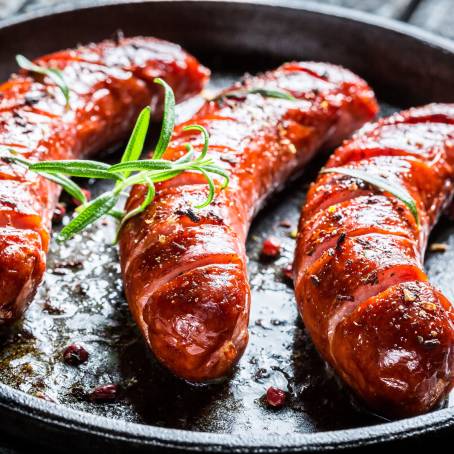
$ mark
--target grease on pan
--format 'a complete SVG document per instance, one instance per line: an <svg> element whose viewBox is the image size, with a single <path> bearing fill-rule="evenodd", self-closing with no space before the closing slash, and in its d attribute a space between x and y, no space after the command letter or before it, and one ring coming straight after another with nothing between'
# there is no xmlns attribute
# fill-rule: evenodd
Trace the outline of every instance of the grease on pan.
<svg viewBox="0 0 454 454"><path fill-rule="evenodd" d="M0 381L31 394L55 401L72 408L113 418L160 426L200 431L231 433L277 433L310 432L357 427L379 423L383 421L361 409L319 358L298 318L292 289L282 275L282 269L292 260L294 243L290 234L298 220L300 206L305 196L304 186L315 177L317 170L326 158L322 156L299 180L291 184L284 194L275 197L254 222L248 240L249 271L253 295L250 325L251 339L245 354L230 381L213 386L193 387L173 377L153 360L131 318L122 292L117 253L110 243L114 234L114 223L103 221L64 245L52 244L46 280L25 318L10 330L1 332ZM449 244L446 252L429 254L426 263L431 280L453 298L452 271L447 271L446 263L454 260L454 227L441 223L432 236L434 242ZM119 384L123 390L115 403L95 404L87 396L95 387L110 383ZM65 347L74 342L81 342L90 353L88 361L77 367L67 366L61 358ZM278 410L268 409L260 399L270 385L290 391L285 407ZM281 256L276 261L263 263L260 259L261 241L271 235L279 237L282 247ZM238 75L217 75L213 78L216 87L229 85ZM95 193L101 191L106 181L89 188ZM192 100L186 108L192 111L198 102ZM385 115L396 109L384 108L381 114ZM290 221L290 227L279 225L282 220ZM181 112L181 118L188 116L187 112Z"/></svg>

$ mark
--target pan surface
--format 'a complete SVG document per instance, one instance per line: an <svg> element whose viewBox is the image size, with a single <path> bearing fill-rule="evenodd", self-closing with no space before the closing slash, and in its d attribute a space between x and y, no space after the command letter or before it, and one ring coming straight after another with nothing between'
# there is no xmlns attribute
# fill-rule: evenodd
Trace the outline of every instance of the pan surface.
<svg viewBox="0 0 454 454"><path fill-rule="evenodd" d="M454 426L454 396L431 414L390 423L366 411L347 391L318 357L297 315L291 286L282 275L282 268L291 262L294 245L293 235L307 186L327 157L325 153L304 174L271 200L253 224L248 240L249 271L253 293L249 348L229 381L216 385L195 387L177 380L155 362L146 348L130 317L122 291L116 247L110 246L115 226L104 221L63 246L52 244L46 279L25 318L16 325L0 333L0 410L3 430L55 449L62 442L66 449L82 448L86 451L108 446L115 451L144 451L156 446L168 450L240 452L283 452L358 447L440 434ZM210 91L226 86L246 71L254 73L293 59L311 59L341 64L359 73L371 83L382 102L382 115L403 107L435 101L454 102L454 44L402 24L330 7L306 6L302 8L295 2L260 3L168 1L146 2L111 2L93 2L75 11L69 7L14 19L0 24L0 78L4 81L15 68L14 55L20 53L32 57L79 43L102 40L121 28L127 36L142 34L165 38L180 43L214 71ZM448 244L447 252L427 254L426 267L432 281L454 301L454 227L443 217L430 241ZM109 383L119 384L122 391L117 403L96 405L86 397L95 387ZM85 345L90 354L89 362L78 368L66 366L61 353L68 344L78 341ZM280 237L284 254L272 264L259 261L260 244L269 235ZM261 397L270 385L288 390L288 405L275 412L264 405ZM196 99L179 107L180 118L190 115L201 101ZM116 159L116 150L106 151L105 160ZM95 194L105 187L98 184L89 187Z"/></svg>

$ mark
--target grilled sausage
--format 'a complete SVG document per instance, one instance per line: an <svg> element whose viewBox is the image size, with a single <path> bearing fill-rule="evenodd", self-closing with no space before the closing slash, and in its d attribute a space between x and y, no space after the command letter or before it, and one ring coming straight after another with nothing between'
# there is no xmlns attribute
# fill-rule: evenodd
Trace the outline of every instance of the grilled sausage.
<svg viewBox="0 0 454 454"><path fill-rule="evenodd" d="M120 236L120 255L126 295L133 315L147 342L157 358L175 374L190 381L201 382L224 377L241 356L247 343L250 294L246 268L245 241L251 220L269 194L285 183L289 176L300 170L322 145L339 141L376 114L377 108L373 93L366 83L345 69L323 63L288 63L275 70L256 77L247 78L233 89L237 94L206 103L188 123L204 125L210 133L210 155L224 164L230 173L230 184L208 208L199 211L192 209L206 198L207 187L201 175L188 173L158 186L156 200L143 214L132 219L123 229ZM200 151L201 141L196 133L182 130L184 123L176 131L166 157L175 160L185 152L184 143L189 142ZM278 99L250 93L253 89L264 88L288 91L298 100ZM144 199L145 187L134 187L126 208L133 209Z"/></svg>
<svg viewBox="0 0 454 454"><path fill-rule="evenodd" d="M360 169L379 175L406 188L416 203L420 224L401 200L358 179L336 173L322 173L311 187L300 223L294 267L296 296L304 322L318 350L350 387L376 411L389 415L404 416L427 412L448 394L454 383L454 313L451 303L431 284L423 270L423 258L429 232L453 194L454 172L454 105L435 104L396 114L364 128L362 132L339 148L329 160L327 166Z"/></svg>
<svg viewBox="0 0 454 454"><path fill-rule="evenodd" d="M160 109L162 90L152 81L156 77L164 78L173 88L178 101L201 91L209 73L193 58L176 45L150 38L123 38L116 42L110 41L55 53L35 60L38 65L60 69L70 90L70 99L68 108L59 89L48 78L36 77L24 71L0 86L0 137L1 157L10 155L4 148L12 148L31 161L81 158L124 138L132 126L141 108L151 103L156 112ZM52 216L60 191L56 185L17 165L12 165L3 160L0 164L0 323L12 321L21 315L33 297L44 273Z"/></svg>

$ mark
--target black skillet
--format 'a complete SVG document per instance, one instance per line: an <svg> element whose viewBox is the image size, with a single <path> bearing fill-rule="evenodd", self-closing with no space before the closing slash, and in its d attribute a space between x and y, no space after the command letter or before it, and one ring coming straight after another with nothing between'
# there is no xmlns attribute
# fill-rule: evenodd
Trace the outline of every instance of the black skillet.
<svg viewBox="0 0 454 454"><path fill-rule="evenodd" d="M0 334L0 411L2 432L26 442L27 450L43 445L49 450L66 451L107 449L113 452L144 452L156 447L167 451L280 452L380 447L405 441L407 448L450 436L454 427L454 409L449 403L427 415L393 422L386 421L366 411L333 376L316 354L297 317L291 288L282 277L281 270L291 258L293 246L290 230L279 223L286 218L294 227L307 183L313 178L326 155L313 164L304 176L268 204L253 226L248 244L253 300L250 346L230 381L210 387L194 387L177 380L156 364L135 330L122 295L115 249L109 245L113 226L101 224L64 246L52 245L46 282L23 321ZM291 59L313 59L343 64L366 78L374 86L386 113L401 107L436 101L454 102L454 44L406 25L332 7L298 6L297 2L258 3L169 1L149 2L93 2L80 9L65 7L23 16L0 24L0 77L3 81L15 69L14 54L23 53L30 57L82 43L101 40L121 28L126 35L154 35L180 43L213 69L213 88L225 85L245 71L255 72ZM453 299L454 229L445 218L434 233L431 240L450 244L446 253L429 253L426 262L431 279ZM80 368L67 367L61 360L61 350L72 341L84 342L91 355L88 363ZM281 237L284 254L276 263L264 264L257 260L261 239L271 234ZM123 391L117 403L97 405L86 398L94 387L111 382L120 384ZM272 412L260 398L270 384L289 390L286 408ZM190 103L181 111L187 115L195 106Z"/></svg>

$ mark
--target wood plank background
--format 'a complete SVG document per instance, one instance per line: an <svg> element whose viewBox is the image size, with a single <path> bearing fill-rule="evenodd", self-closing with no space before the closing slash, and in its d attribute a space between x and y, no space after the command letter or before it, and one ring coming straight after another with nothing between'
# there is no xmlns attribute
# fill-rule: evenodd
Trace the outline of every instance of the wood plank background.
<svg viewBox="0 0 454 454"><path fill-rule="evenodd" d="M454 0L319 0L314 3L333 4L364 11L375 14L393 18L411 23L418 26L450 38L454 39ZM0 0L0 18L4 18L15 14L29 11L48 6L64 3L60 0ZM77 4L81 0L72 0L71 4ZM294 0L299 2L304 3L304 0Z"/></svg>

